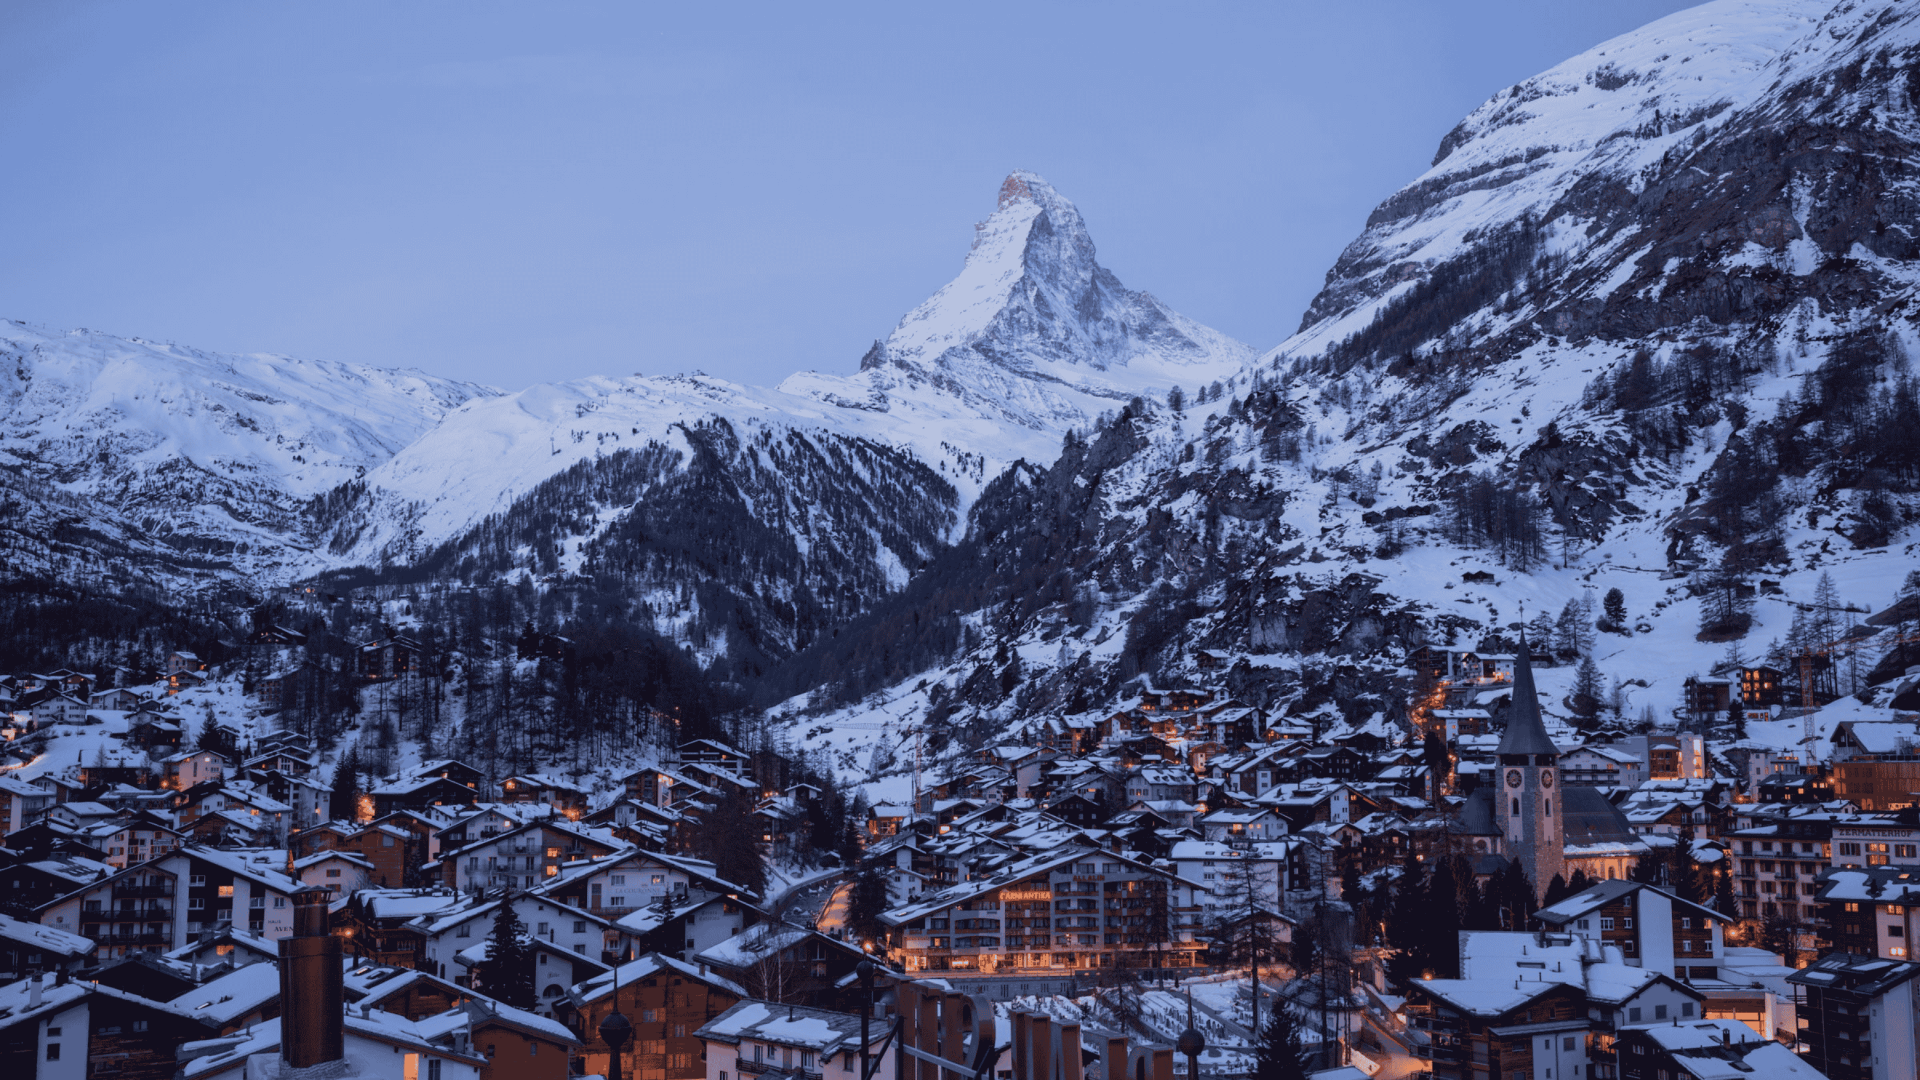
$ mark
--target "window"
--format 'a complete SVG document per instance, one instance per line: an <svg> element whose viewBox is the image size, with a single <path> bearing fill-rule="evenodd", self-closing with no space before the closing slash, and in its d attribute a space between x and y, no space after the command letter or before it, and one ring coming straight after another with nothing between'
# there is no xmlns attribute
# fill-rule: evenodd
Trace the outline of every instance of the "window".
<svg viewBox="0 0 1920 1080"><path fill-rule="evenodd" d="M1570 1051L1575 1048L1575 1038L1572 1036L1565 1036L1563 1042L1563 1050Z"/></svg>
<svg viewBox="0 0 1920 1080"><path fill-rule="evenodd" d="M1609 917L1604 917L1600 919L1600 929L1603 931L1610 931L1614 929L1614 919Z"/></svg>
<svg viewBox="0 0 1920 1080"><path fill-rule="evenodd" d="M1666 1019L1668 1014L1668 1006L1664 1004L1658 1004L1654 1006L1655 1019Z"/></svg>
<svg viewBox="0 0 1920 1080"><path fill-rule="evenodd" d="M1694 1014L1694 1004L1690 1001L1681 1003L1681 1014L1682 1018L1692 1018Z"/></svg>
<svg viewBox="0 0 1920 1080"><path fill-rule="evenodd" d="M286 906L286 897L282 896L275 896L274 899L273 907L277 909L284 909Z"/></svg>
<svg viewBox="0 0 1920 1080"><path fill-rule="evenodd" d="M427 1080L441 1080L441 1060L437 1058L430 1058L427 1063Z"/></svg>
<svg viewBox="0 0 1920 1080"><path fill-rule="evenodd" d="M463 924L457 928L455 936L459 938L471 938L471 924Z"/></svg>
<svg viewBox="0 0 1920 1080"><path fill-rule="evenodd" d="M577 933L583 933L587 930L585 920L574 920L573 925L572 932Z"/></svg>
<svg viewBox="0 0 1920 1080"><path fill-rule="evenodd" d="M1631 931L1634 927L1634 918L1629 916L1624 918L1624 928Z"/></svg>
<svg viewBox="0 0 1920 1080"><path fill-rule="evenodd" d="M196 874L190 876L189 883L191 887L205 886L206 882L205 874Z"/></svg>
<svg viewBox="0 0 1920 1080"><path fill-rule="evenodd" d="M1639 1022L1642 1017L1642 1007L1632 1007L1628 1009L1629 1017L1629 1022Z"/></svg>
<svg viewBox="0 0 1920 1080"><path fill-rule="evenodd" d="M615 874L611 876L611 884L615 886L623 886L626 882L626 875L622 874Z"/></svg>
<svg viewBox="0 0 1920 1080"><path fill-rule="evenodd" d="M665 882L665 874L656 873L651 875L651 883L656 884L661 884Z"/></svg>
<svg viewBox="0 0 1920 1080"><path fill-rule="evenodd" d="M234 896L234 886L230 885L224 885L218 887L217 893L220 898L230 898Z"/></svg>
<svg viewBox="0 0 1920 1080"><path fill-rule="evenodd" d="M45 1056L45 1060L50 1061L55 1061L60 1060L60 1052L61 1048L60 1044L54 1043L49 1043L46 1048Z"/></svg>
<svg viewBox="0 0 1920 1080"><path fill-rule="evenodd" d="M265 897L250 897L249 907L255 909L261 909L265 907Z"/></svg>
<svg viewBox="0 0 1920 1080"><path fill-rule="evenodd" d="M340 870L336 868L337 869L328 869L325 876L329 878L337 878L341 876Z"/></svg>

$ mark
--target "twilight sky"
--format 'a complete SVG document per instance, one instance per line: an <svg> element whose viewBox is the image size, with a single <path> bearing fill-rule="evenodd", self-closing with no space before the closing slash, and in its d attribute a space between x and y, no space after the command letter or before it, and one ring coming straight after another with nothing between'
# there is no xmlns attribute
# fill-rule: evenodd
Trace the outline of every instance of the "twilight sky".
<svg viewBox="0 0 1920 1080"><path fill-rule="evenodd" d="M700 371L769 384L802 367L851 372L864 349L957 271L1006 171L1035 169L1081 208L1104 262L1128 285L1262 349L1282 341L1373 205L1424 170L1445 131L1492 93L1608 38L1689 5L1669 0L1370 0L1187 5L1096 3L922 5L353 2L307 4L14 1L0 7L0 238L0 317L241 351L265 351L423 370L512 388L591 373Z"/></svg>

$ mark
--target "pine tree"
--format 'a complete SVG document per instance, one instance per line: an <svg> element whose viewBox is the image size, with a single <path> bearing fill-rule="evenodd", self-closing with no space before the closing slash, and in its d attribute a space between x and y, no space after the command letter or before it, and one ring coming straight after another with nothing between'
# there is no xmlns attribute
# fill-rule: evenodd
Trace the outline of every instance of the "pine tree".
<svg viewBox="0 0 1920 1080"><path fill-rule="evenodd" d="M746 789L734 787L725 794L713 810L707 813L690 835L690 846L697 857L714 863L718 877L756 893L764 890L766 879L764 834L756 817L754 801Z"/></svg>
<svg viewBox="0 0 1920 1080"><path fill-rule="evenodd" d="M337 763L332 782L329 799L329 817L335 820L357 820L361 790L358 776L359 770L357 748L350 747Z"/></svg>
<svg viewBox="0 0 1920 1080"><path fill-rule="evenodd" d="M1731 883L1731 875L1724 872L1714 874L1715 880L1713 907L1730 920L1736 920L1740 917L1738 904Z"/></svg>
<svg viewBox="0 0 1920 1080"><path fill-rule="evenodd" d="M1397 951L1387 960L1388 974L1395 985L1404 986L1425 973L1426 941L1431 933L1426 875L1423 862L1409 855L1395 887L1386 927L1387 944Z"/></svg>
<svg viewBox="0 0 1920 1080"><path fill-rule="evenodd" d="M488 996L515 1008L532 1009L535 1005L533 950L526 938L526 929L509 898L502 898L479 971L482 988Z"/></svg>
<svg viewBox="0 0 1920 1080"><path fill-rule="evenodd" d="M1617 586L1606 592L1603 604L1603 612L1607 623L1606 629L1617 632L1625 630L1627 617L1624 593Z"/></svg>
<svg viewBox="0 0 1920 1080"><path fill-rule="evenodd" d="M1602 676L1590 654L1583 657L1575 676L1573 691L1576 707L1583 710L1595 710L1603 703ZM1590 711L1586 715L1593 715Z"/></svg>
<svg viewBox="0 0 1920 1080"><path fill-rule="evenodd" d="M1580 626L1581 614L1578 602L1570 600L1563 607L1555 623L1551 649L1562 661L1570 662L1582 656L1582 636Z"/></svg>
<svg viewBox="0 0 1920 1080"><path fill-rule="evenodd" d="M1554 655L1555 651L1554 647L1556 627L1557 623L1553 615L1543 611L1528 624L1526 633L1529 648L1549 656Z"/></svg>
<svg viewBox="0 0 1920 1080"><path fill-rule="evenodd" d="M1549 882L1544 895L1544 904L1549 907L1574 894L1574 890L1569 885L1566 879L1560 874L1556 873Z"/></svg>
<svg viewBox="0 0 1920 1080"><path fill-rule="evenodd" d="M1727 718L1733 737L1739 740L1745 740L1748 736L1744 703L1737 687L1730 692Z"/></svg>
<svg viewBox="0 0 1920 1080"><path fill-rule="evenodd" d="M1305 1064L1306 1052L1298 1023L1287 1007L1276 1005L1262 1030L1255 1054L1253 1080L1305 1080L1309 1075Z"/></svg>
<svg viewBox="0 0 1920 1080"><path fill-rule="evenodd" d="M886 928L879 918L889 905L889 897L886 879L877 868L868 867L856 877L849 893L847 927L855 938L865 940L877 940L885 934Z"/></svg>

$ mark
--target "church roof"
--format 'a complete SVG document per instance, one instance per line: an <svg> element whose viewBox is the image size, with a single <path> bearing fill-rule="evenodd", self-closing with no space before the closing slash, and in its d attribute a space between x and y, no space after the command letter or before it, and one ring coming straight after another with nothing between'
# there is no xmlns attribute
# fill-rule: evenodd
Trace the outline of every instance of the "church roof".
<svg viewBox="0 0 1920 1080"><path fill-rule="evenodd" d="M1528 649L1523 639L1515 665L1513 695L1505 730L1496 751L1500 755L1542 755L1556 758L1560 751L1546 733L1538 705L1538 697Z"/></svg>
<svg viewBox="0 0 1920 1080"><path fill-rule="evenodd" d="M1560 795L1565 844L1577 846L1607 844L1632 844L1640 841L1623 811L1607 799L1601 789L1580 785L1564 786Z"/></svg>

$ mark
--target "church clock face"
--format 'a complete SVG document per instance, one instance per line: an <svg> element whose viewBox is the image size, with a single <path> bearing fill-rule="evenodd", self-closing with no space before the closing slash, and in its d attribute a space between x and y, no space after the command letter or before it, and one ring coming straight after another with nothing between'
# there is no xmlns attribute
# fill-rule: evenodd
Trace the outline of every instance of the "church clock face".
<svg viewBox="0 0 1920 1080"><path fill-rule="evenodd" d="M1549 788L1554 784L1553 775L1551 771L1542 772L1541 781L1542 786Z"/></svg>
<svg viewBox="0 0 1920 1080"><path fill-rule="evenodd" d="M1506 775L1506 782L1509 787L1514 788L1521 786L1522 780L1522 776L1519 770L1509 770Z"/></svg>

